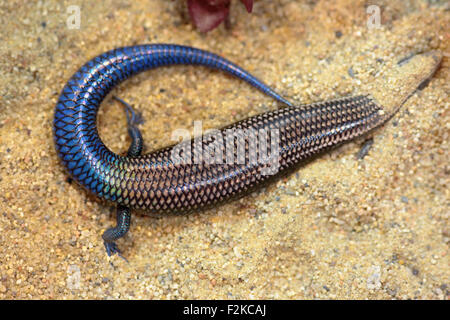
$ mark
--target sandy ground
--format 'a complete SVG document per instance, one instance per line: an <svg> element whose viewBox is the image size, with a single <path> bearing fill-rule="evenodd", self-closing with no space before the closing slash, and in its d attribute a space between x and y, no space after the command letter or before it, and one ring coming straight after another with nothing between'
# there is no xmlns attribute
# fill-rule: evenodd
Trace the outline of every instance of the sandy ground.
<svg viewBox="0 0 450 320"><path fill-rule="evenodd" d="M231 31L221 27L206 35L198 33L189 23L184 6L177 1L18 1L3 1L0 7L0 282L0 299L58 299L81 298L112 299L177 299L190 298L235 299L259 298L278 299L449 299L449 240L450 236L449 213L449 41L450 14L447 1L353 1L349 0L329 1L256 1L252 15L236 0L231 11ZM294 101L305 103L369 92L382 71L410 54L436 49L444 53L443 65L426 88L412 96L397 115L386 125L373 133L373 145L363 160L356 157L364 143L363 139L346 145L306 165L289 177L243 199L208 211L185 216L149 217L135 214L129 235L118 242L129 264L117 257L107 259L100 234L115 223L114 208L101 202L68 179L54 149L51 127L55 103L64 83L87 60L107 50L120 46L156 42L168 42L195 46L216 52L238 63ZM277 104L246 84L221 73L202 68L177 66L146 72L120 85L114 92L143 113L146 122L141 125L147 151L170 144L171 131L177 128L192 129L193 120L203 120L206 128L219 127L251 115L277 108ZM116 152L125 152L129 143L122 107L109 97L103 103L99 116L99 130L107 145ZM366 6L370 2L381 7L381 23L378 29L368 28ZM66 22L70 5L81 6L81 29L69 29Z"/></svg>

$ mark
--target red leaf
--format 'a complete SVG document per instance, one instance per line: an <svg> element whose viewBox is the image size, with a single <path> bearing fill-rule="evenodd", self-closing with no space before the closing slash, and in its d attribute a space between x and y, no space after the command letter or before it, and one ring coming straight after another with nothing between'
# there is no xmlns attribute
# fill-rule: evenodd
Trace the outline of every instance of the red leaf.
<svg viewBox="0 0 450 320"><path fill-rule="evenodd" d="M247 10L248 13L251 13L252 12L253 4L253 0L241 0L241 1L245 6Z"/></svg>
<svg viewBox="0 0 450 320"><path fill-rule="evenodd" d="M189 13L194 24L200 31L205 32L209 31L213 29L219 25L226 18L229 13L229 6L231 0L188 0L188 5Z"/></svg>

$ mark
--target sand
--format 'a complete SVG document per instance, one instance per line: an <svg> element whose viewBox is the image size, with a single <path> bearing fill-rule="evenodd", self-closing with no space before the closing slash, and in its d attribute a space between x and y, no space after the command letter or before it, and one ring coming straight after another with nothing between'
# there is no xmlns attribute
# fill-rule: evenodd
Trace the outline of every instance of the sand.
<svg viewBox="0 0 450 320"><path fill-rule="evenodd" d="M231 9L231 30L221 26L206 35L198 33L190 24L182 1L5 1L0 6L0 193L0 299L449 299L449 241L450 237L449 210L449 38L450 15L447 1L371 1L382 9L379 28L367 28L366 1L339 0L335 1L256 1L252 15L236 0ZM324 155L302 167L294 174L241 200L206 211L182 216L151 217L134 214L129 235L117 242L130 263L117 257L107 258L101 238L102 232L115 223L114 207L98 200L69 179L55 152L52 134L53 111L60 91L70 76L88 59L114 47L157 42L175 43L199 47L222 55L244 67L296 103L308 103L350 95L371 92L384 71L411 54L439 49L444 55L441 67L425 89L414 94L392 120L372 134L373 143L363 159L357 157L366 140L360 139ZM192 129L193 120L202 120L205 128L219 127L246 117L277 108L277 103L236 79L206 68L177 66L145 72L120 85L113 93L126 100L142 113L145 121L141 126L147 151L170 144L172 131L178 128ZM107 146L116 152L126 152L129 141L123 108L109 96L103 103L99 116L99 131ZM69 29L67 8L71 5L80 5L81 20L80 29Z"/></svg>

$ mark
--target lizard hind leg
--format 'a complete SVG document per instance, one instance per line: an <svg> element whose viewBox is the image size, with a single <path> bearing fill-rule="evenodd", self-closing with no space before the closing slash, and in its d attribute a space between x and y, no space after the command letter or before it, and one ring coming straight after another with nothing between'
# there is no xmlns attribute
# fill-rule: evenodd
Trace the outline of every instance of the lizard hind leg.
<svg viewBox="0 0 450 320"><path fill-rule="evenodd" d="M127 153L127 156L132 157L137 157L141 155L143 148L143 140L142 135L140 131L137 126L143 122L142 116L133 109L130 104L119 98L115 96L112 97L121 103L125 108L126 113L127 121L128 132L130 136L132 141Z"/></svg>
<svg viewBox="0 0 450 320"><path fill-rule="evenodd" d="M131 213L130 209L124 206L119 205L117 208L117 223L116 227L112 227L108 229L103 233L102 237L104 241L105 248L108 255L109 256L113 255L117 253L120 257L126 260L122 255L115 242L118 239L123 237L128 231L130 227L131 217Z"/></svg>
<svg viewBox="0 0 450 320"><path fill-rule="evenodd" d="M123 237L129 231L131 219L131 209L125 206L118 205L116 214L117 224L115 227L108 228L102 235L107 254L109 256L117 254L126 261L127 261L122 255L115 242L117 240ZM128 132L132 141L126 156L133 157L141 156L140 155L143 149L143 139L140 131L137 126L142 120L140 114L136 113L128 103L119 98L114 96L113 98L115 99L125 106L125 108L127 119Z"/></svg>

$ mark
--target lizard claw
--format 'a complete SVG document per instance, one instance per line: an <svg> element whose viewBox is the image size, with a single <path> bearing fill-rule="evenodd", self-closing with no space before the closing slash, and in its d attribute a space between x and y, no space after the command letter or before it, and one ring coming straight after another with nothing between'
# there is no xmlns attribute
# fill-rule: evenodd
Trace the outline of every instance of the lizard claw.
<svg viewBox="0 0 450 320"><path fill-rule="evenodd" d="M128 260L124 257L122 256L121 252L117 246L115 242L108 242L104 241L104 245L106 249L106 251L109 257L110 256L116 254L123 259L128 263Z"/></svg>

